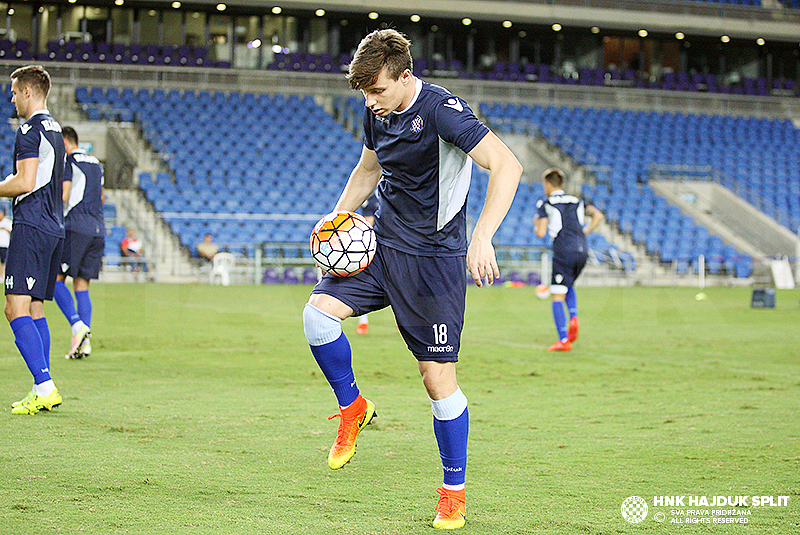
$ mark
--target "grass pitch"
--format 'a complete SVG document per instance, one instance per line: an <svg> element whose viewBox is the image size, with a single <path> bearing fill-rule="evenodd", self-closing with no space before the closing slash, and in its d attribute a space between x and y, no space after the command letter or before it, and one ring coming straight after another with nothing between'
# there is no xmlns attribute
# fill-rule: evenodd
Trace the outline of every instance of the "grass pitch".
<svg viewBox="0 0 800 535"><path fill-rule="evenodd" d="M93 357L82 361L63 360L69 341L69 325L52 302L45 305L52 334L52 373L65 402L55 411L31 416L11 416L9 403L26 395L31 379L7 327L0 340L0 534L396 534L429 533L441 475L430 410L413 358L407 352L388 309L371 315L370 334L357 337L353 319L343 324L353 346L355 372L363 393L375 402L379 416L360 436L357 456L340 471L329 470L325 459L339 423L325 418L336 411L334 398L310 354L302 332L301 315L310 287L216 287L189 285L93 285ZM548 302L536 300L532 288L497 288L469 290L458 379L471 404L466 534L750 533L783 535L800 532L800 291L778 292L776 310L749 308L750 289L707 289L708 300L695 300L696 288L579 288L581 335L570 354L554 354L544 351L556 338ZM676 524L694 507L654 507L653 496L790 496L787 507L733 507L748 524ZM639 524L626 523L619 509L628 496L642 496L650 506L649 515Z"/></svg>

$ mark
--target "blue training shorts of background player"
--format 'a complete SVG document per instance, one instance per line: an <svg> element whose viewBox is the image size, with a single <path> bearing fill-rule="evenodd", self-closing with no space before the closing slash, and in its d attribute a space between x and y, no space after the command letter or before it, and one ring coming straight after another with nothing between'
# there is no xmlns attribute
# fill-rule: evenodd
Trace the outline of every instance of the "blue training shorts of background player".
<svg viewBox="0 0 800 535"><path fill-rule="evenodd" d="M373 261L364 271L354 276L342 278L326 274L311 293L331 295L353 309L354 315L359 316L391 305L400 331L411 353L420 361L457 362L460 345L460 338L464 320L467 273L465 256L426 257L405 253L379 244Z"/></svg>
<svg viewBox="0 0 800 535"><path fill-rule="evenodd" d="M60 273L74 278L78 277L86 280L98 278L101 267L105 244L104 236L91 236L66 230L60 269Z"/></svg>
<svg viewBox="0 0 800 535"><path fill-rule="evenodd" d="M17 224L12 231L8 250L5 274L5 294L22 295L28 295L35 299L52 301L63 248L63 238L42 232L36 228L28 225Z"/></svg>
<svg viewBox="0 0 800 535"><path fill-rule="evenodd" d="M567 250L563 251L554 251L553 256L551 285L569 287L574 285L576 280L584 268L588 258L588 253L584 250Z"/></svg>

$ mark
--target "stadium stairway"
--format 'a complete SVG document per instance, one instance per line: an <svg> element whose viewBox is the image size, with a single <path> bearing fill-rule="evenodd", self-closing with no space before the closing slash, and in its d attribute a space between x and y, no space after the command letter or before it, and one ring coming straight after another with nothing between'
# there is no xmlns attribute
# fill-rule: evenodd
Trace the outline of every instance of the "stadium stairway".
<svg viewBox="0 0 800 535"><path fill-rule="evenodd" d="M710 182L659 180L650 180L650 184L654 191L667 199L700 224L705 225L708 229L755 259L753 278L760 282L771 283L769 271L770 259L779 258L787 251L797 251L796 255L800 258L800 238L768 216L723 186ZM800 280L800 263L796 277Z"/></svg>

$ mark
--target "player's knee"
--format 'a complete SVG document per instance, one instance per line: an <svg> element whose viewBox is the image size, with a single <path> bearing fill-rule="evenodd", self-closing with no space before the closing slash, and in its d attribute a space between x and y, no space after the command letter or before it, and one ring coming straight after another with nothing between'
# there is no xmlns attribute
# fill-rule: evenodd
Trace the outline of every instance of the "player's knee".
<svg viewBox="0 0 800 535"><path fill-rule="evenodd" d="M309 344L313 346L323 345L337 340L342 333L341 320L329 314L310 304L306 304L303 311L303 320L304 332Z"/></svg>

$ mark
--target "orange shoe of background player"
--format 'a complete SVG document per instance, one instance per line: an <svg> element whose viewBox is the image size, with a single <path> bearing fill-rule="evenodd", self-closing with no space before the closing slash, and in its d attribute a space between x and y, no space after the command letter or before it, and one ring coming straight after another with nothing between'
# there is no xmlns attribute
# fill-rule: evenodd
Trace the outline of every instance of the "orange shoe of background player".
<svg viewBox="0 0 800 535"><path fill-rule="evenodd" d="M365 323L359 323L357 327L356 332L358 334L367 334L369 329L369 324Z"/></svg>
<svg viewBox="0 0 800 535"><path fill-rule="evenodd" d="M578 339L578 333L580 325L577 316L574 317L569 320L568 339L571 343Z"/></svg>
<svg viewBox="0 0 800 535"><path fill-rule="evenodd" d="M559 340L547 349L550 351L571 351L571 343L568 339L566 342Z"/></svg>

